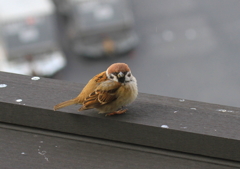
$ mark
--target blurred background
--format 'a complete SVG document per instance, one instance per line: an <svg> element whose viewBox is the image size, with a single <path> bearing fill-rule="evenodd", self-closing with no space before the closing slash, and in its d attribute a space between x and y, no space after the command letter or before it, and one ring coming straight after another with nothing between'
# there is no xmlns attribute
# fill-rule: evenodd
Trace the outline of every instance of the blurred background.
<svg viewBox="0 0 240 169"><path fill-rule="evenodd" d="M140 92L213 103L239 107L240 97L240 79L239 75L240 67L240 0L234 0L115 0L33 0L0 0L0 70L24 74L42 76L86 84L88 80L98 73L107 69L110 64L117 62L123 62L129 65L133 74L137 79ZM22 11L16 4L21 4ZM31 11L26 11L31 4Z"/></svg>

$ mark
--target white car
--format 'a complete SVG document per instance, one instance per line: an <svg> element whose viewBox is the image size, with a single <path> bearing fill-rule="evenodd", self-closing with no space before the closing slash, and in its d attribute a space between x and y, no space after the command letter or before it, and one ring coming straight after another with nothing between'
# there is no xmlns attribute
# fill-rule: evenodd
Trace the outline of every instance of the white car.
<svg viewBox="0 0 240 169"><path fill-rule="evenodd" d="M124 0L70 0L66 1L57 1L58 7L60 12L69 18L68 29L68 34L71 40L71 45L74 52L80 55L90 57L100 57L106 55L114 55L124 53L129 51L135 48L138 44L138 37L133 27L134 25L134 19L131 11L128 6L127 2Z"/></svg>

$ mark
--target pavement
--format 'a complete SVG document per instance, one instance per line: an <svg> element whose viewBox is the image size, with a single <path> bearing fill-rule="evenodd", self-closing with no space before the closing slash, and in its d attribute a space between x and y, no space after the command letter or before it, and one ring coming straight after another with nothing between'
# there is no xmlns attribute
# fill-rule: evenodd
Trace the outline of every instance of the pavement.
<svg viewBox="0 0 240 169"><path fill-rule="evenodd" d="M239 107L240 93L239 67L240 59L239 55L240 51L240 0L234 0L147 0L131 0L129 3L135 18L135 27L140 39L140 43L136 50L126 56L93 60L76 56L68 50L65 51L68 59L68 66L53 77L57 79L87 84L88 80L98 73L107 69L110 64L117 62L126 62L130 67L133 74L137 79L140 92L206 102ZM62 43L67 45L67 42Z"/></svg>

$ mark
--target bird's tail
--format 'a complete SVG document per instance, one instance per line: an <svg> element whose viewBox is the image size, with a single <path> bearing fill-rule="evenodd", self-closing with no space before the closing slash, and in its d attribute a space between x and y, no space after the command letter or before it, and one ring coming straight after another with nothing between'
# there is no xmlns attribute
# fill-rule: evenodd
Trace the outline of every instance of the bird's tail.
<svg viewBox="0 0 240 169"><path fill-rule="evenodd" d="M66 101L58 104L54 106L53 110L55 111L64 107L71 106L69 105L77 104L78 103L76 99L73 99Z"/></svg>

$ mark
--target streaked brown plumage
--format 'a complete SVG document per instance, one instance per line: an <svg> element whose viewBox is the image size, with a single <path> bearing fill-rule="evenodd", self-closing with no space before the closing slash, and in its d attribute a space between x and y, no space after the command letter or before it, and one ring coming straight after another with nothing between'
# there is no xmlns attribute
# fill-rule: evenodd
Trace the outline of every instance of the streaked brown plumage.
<svg viewBox="0 0 240 169"><path fill-rule="evenodd" d="M96 108L101 112L98 113L108 113L107 115L121 114L127 111L125 110L117 110L122 107L132 102L136 99L138 92L137 86L137 82L135 78L131 73L131 71L127 64L123 63L115 63L110 66L106 71L100 73L92 78L83 89L81 93L75 98L58 104L54 106L54 110L55 110L74 104L83 104L79 111Z"/></svg>

